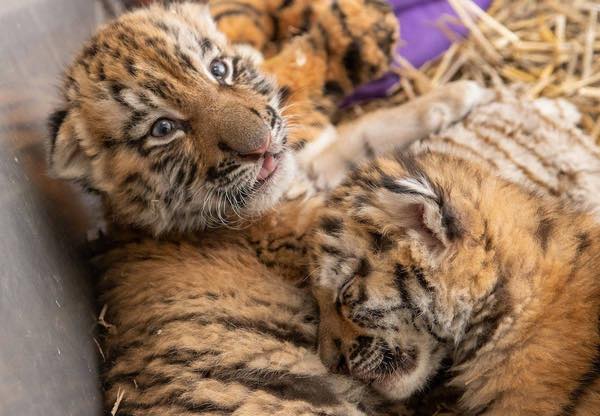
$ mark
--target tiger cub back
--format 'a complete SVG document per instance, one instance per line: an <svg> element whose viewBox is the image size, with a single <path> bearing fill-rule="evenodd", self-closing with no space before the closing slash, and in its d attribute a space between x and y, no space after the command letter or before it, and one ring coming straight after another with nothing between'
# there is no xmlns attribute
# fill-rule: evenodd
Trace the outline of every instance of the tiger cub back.
<svg viewBox="0 0 600 416"><path fill-rule="evenodd" d="M462 390L458 414L502 415L600 415L600 259L597 178L600 167L600 154L591 140L575 128L576 115L567 104L522 101L507 93L500 100L477 109L460 123L413 145L408 155L391 154L359 168L328 198L313 240L312 288L320 307L320 351L323 362L370 385L390 399L404 399L426 387L448 357L453 361L448 386Z"/></svg>

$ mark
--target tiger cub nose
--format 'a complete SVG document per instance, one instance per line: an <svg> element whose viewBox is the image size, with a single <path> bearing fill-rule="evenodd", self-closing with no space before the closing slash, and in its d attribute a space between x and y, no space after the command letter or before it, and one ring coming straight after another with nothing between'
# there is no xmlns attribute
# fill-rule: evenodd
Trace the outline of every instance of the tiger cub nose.
<svg viewBox="0 0 600 416"><path fill-rule="evenodd" d="M240 156L254 158L259 157L267 152L271 143L271 131L265 122L257 117L251 115L242 117L238 114L234 113L230 118L234 120L228 120L219 125L217 132L219 139L219 148L224 151L228 151L236 154Z"/></svg>
<svg viewBox="0 0 600 416"><path fill-rule="evenodd" d="M263 141L263 142L260 146L255 149L245 152L237 152L242 156L261 156L267 152L271 144L271 134L269 133Z"/></svg>
<svg viewBox="0 0 600 416"><path fill-rule="evenodd" d="M349 375L349 369L347 365L345 356L343 354L339 354L337 361L330 365L329 368L330 371L335 374L345 375Z"/></svg>

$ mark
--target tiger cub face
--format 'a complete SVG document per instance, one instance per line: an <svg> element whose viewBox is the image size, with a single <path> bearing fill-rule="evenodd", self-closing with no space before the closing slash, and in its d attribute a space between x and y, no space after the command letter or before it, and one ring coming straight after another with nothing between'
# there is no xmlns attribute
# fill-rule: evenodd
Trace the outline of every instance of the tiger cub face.
<svg viewBox="0 0 600 416"><path fill-rule="evenodd" d="M369 384L390 399L404 399L423 388L440 367L442 361L462 335L476 303L492 292L497 278L493 270L493 256L478 239L485 229L485 221L478 215L477 200L470 200L463 192L478 192L477 178L482 179L478 171L463 166L465 162L447 161L435 156L426 156L416 160L389 156L356 171L331 196L314 237L313 243L311 284L320 309L319 352L323 361L333 371L345 372Z"/></svg>
<svg viewBox="0 0 600 416"><path fill-rule="evenodd" d="M184 3L167 7L154 6L127 14L100 29L66 72L63 88L63 102L50 119L52 138L50 153L51 171L58 177L73 180L101 194L116 222L149 230L155 234L167 232L183 232L254 215L274 205L293 176L294 162L286 147L286 124L279 107L279 92L273 81L261 73L257 66L260 58L246 48L231 46L217 29L206 6Z"/></svg>

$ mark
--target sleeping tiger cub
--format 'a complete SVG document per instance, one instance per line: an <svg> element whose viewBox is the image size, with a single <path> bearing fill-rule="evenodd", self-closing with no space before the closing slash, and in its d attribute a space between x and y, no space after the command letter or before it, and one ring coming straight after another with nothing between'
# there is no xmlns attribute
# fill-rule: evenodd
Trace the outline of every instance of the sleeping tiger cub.
<svg viewBox="0 0 600 416"><path fill-rule="evenodd" d="M538 189L506 181L477 161L486 153L467 153L455 138L450 147L441 137L456 137L470 146L480 138L490 144L495 140L472 132L490 132L507 141L500 146L515 146L516 139L543 117L530 102L525 114L504 122L504 129L489 128L498 121L488 117L486 123L471 120L490 110L480 109L463 125L417 145L412 156L396 154L383 157L354 171L346 181L330 195L314 238L312 288L320 307L319 352L325 364L336 373L349 374L371 386L390 399L404 399L423 389L440 368L443 359L452 359L448 385L462 390L459 415L518 415L600 415L600 227L598 218L574 209L572 204L544 194L543 179ZM556 166L586 146L565 119L562 126L547 134L551 137L569 132L572 149L547 161ZM600 153L592 145L577 170L598 182ZM547 118L537 126L541 129L553 128L554 122ZM511 107L505 105L504 117L509 117ZM536 143L532 134L528 143Z"/></svg>
<svg viewBox="0 0 600 416"><path fill-rule="evenodd" d="M105 318L112 325L104 342L106 360L103 378L107 408L118 416L221 415L402 415L402 407L393 409L370 390L344 377L330 374L314 352L316 327L315 306L307 292L299 286L304 275L297 273L282 274L276 264L268 263L267 256L291 245L277 242L263 249L262 244L272 236L299 236L309 228L321 198L292 198L319 190L318 182L333 185L310 160L330 151L335 140L346 140L356 151L356 159L378 152L378 138L391 138L401 145L454 121L486 97L485 91L471 83L453 84L406 106L382 111L381 115L395 121L373 138L360 119L338 139L327 112L347 90L386 71L397 32L395 20L385 2L369 0L312 1L316 12L306 33L281 44L279 52L262 62L260 54L246 45L232 45L216 27L205 5L182 3L136 10L101 28L66 71L62 106L51 116L50 166L58 177L75 181L102 196L112 246L97 262L101 269L100 304L107 306ZM253 225L248 229L230 229L242 221ZM345 17L360 6L360 19Z"/></svg>

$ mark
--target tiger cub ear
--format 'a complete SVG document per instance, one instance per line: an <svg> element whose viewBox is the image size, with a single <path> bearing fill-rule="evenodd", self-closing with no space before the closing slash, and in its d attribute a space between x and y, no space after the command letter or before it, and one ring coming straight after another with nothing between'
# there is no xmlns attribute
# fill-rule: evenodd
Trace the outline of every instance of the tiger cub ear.
<svg viewBox="0 0 600 416"><path fill-rule="evenodd" d="M423 173L409 173L408 176L396 178L388 177L384 182L384 186L376 194L376 204L381 212L378 221L384 228L402 231L412 240L418 243L419 247L426 250L428 255L434 259L438 259L451 248L452 244L462 238L463 232L463 226L442 187L431 182L429 178Z"/></svg>
<svg viewBox="0 0 600 416"><path fill-rule="evenodd" d="M182 15L186 15L194 19L194 20L202 30L206 34L221 35L212 16L208 0L197 0L193 2L182 0L168 0L170 1L163 0L163 5L173 12Z"/></svg>
<svg viewBox="0 0 600 416"><path fill-rule="evenodd" d="M59 109L55 111L49 116L48 123L50 138L49 161L50 173L54 176L62 179L85 182L91 166L90 160L81 147L76 131L74 121L68 110Z"/></svg>

